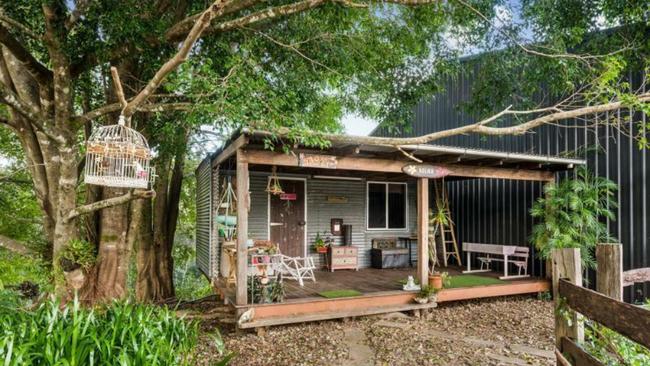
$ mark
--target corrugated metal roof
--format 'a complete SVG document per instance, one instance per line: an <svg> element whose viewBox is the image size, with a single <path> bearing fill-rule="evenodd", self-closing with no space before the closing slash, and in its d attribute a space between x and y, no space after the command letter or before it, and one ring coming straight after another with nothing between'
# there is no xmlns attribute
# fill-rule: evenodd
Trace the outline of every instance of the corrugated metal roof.
<svg viewBox="0 0 650 366"><path fill-rule="evenodd" d="M548 155L522 153L471 148L455 147L427 144L418 144L416 145L399 145L400 148L419 158L444 157L459 160L487 160L502 164L506 163L510 164L529 163L545 165L556 170L562 167L569 169L576 165L585 165L587 160L583 159ZM322 136L331 142L330 149L341 149L353 147L357 147L360 152L387 153L393 153L399 151L398 147L392 146L394 138L344 135L326 134ZM253 131L243 130L242 132L251 137L251 142L260 141L273 135L269 132L258 130ZM545 168L541 165L540 169Z"/></svg>

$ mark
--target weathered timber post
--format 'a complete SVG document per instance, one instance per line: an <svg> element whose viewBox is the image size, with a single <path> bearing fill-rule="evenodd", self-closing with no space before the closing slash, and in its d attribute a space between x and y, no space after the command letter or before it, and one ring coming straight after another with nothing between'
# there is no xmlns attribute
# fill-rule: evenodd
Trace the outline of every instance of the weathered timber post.
<svg viewBox="0 0 650 366"><path fill-rule="evenodd" d="M622 302L623 296L622 245L617 243L611 244L599 244L596 248L597 271L596 282L596 287L597 291L607 296Z"/></svg>
<svg viewBox="0 0 650 366"><path fill-rule="evenodd" d="M428 248L429 216L429 187L427 178L419 178L417 182L417 226L418 244L417 277L420 283L423 286L428 283L428 265L429 259Z"/></svg>
<svg viewBox="0 0 650 366"><path fill-rule="evenodd" d="M552 270L552 280L553 294L556 310L561 303L559 292L559 279L565 279L578 286L582 286L582 269L580 252L580 248L566 248L562 249L554 249L551 256ZM578 314L570 309L561 309L568 312L568 319L564 316L556 311L555 320L555 329L556 347L561 350L561 341L562 337L568 337L580 343L584 340L584 326Z"/></svg>
<svg viewBox="0 0 650 366"><path fill-rule="evenodd" d="M237 259L236 264L237 268L236 289L236 305L246 305L248 300L247 297L247 272L248 250L247 246L248 234L249 187L249 174L248 163L243 149L238 149L236 155L236 181L237 185L236 189L237 203Z"/></svg>

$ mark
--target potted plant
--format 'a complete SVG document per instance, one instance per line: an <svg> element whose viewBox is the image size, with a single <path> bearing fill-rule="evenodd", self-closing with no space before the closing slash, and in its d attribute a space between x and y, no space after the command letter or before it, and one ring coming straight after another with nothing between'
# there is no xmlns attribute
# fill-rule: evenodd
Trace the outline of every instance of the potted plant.
<svg viewBox="0 0 650 366"><path fill-rule="evenodd" d="M314 241L313 246L314 250L318 253L323 254L327 252L327 244L326 244L324 239L319 235L321 234L317 232L317 235Z"/></svg>
<svg viewBox="0 0 650 366"><path fill-rule="evenodd" d="M435 301L435 296L437 292L437 290L431 286L427 285L423 285L418 293L415 297L414 299L417 303L421 304L425 304L429 302L430 301Z"/></svg>
<svg viewBox="0 0 650 366"><path fill-rule="evenodd" d="M440 228L448 225L449 217L447 210L444 204L441 200L436 200L436 205L435 210L430 210L429 215L429 222L433 229L430 237L429 246L430 265L429 286L433 287L434 289L439 290L443 288L443 274L435 270L437 264L438 264L436 240L436 236L439 229Z"/></svg>

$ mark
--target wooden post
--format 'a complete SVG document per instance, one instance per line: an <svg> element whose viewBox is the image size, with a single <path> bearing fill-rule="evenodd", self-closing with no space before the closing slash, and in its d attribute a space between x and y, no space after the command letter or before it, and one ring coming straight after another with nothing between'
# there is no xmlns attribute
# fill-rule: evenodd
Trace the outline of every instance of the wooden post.
<svg viewBox="0 0 650 366"><path fill-rule="evenodd" d="M417 224L418 246L417 277L421 285L428 284L428 276L429 272L428 265L429 260L428 249L429 215L429 187L427 178L419 178L417 184Z"/></svg>
<svg viewBox="0 0 650 366"><path fill-rule="evenodd" d="M596 250L597 270L596 287L597 291L607 296L622 302L623 296L622 245L615 243L612 244L601 244L597 245Z"/></svg>
<svg viewBox="0 0 650 366"><path fill-rule="evenodd" d="M248 228L249 194L249 172L245 154L243 150L238 149L236 159L236 181L237 185L236 189L237 203L237 259L236 263L237 267L236 292L236 305L247 305L247 278L248 254L247 250Z"/></svg>
<svg viewBox="0 0 650 366"><path fill-rule="evenodd" d="M551 256L552 268L552 281L553 295L556 307L556 310L561 301L559 297L559 280L563 278L578 286L582 286L582 273L580 248L566 248L564 249L554 249ZM561 341L562 337L567 337L572 339L577 342L582 342L584 339L584 326L578 314L568 309L562 309L569 312L568 317L568 322L564 315L555 313L555 327L556 347L561 350Z"/></svg>
<svg viewBox="0 0 650 366"><path fill-rule="evenodd" d="M553 267L551 258L545 260L545 272L544 274L546 278L547 279L551 281L553 277L552 268ZM542 187L544 193L545 191L546 193L546 189L551 185L555 184L555 176L553 176L553 178L545 182ZM548 194L545 193L545 198L548 198ZM554 287L555 287L555 283L553 282Z"/></svg>

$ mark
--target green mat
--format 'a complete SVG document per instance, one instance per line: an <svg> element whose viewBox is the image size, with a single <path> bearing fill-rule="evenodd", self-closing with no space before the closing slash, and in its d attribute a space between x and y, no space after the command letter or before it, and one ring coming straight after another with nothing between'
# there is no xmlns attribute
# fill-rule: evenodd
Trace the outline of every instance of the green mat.
<svg viewBox="0 0 650 366"><path fill-rule="evenodd" d="M462 275L449 276L449 282L444 288L458 288L482 286L487 285L505 284L509 282L495 278L469 274L460 274ZM407 280L403 279L398 281L402 286L406 284ZM419 281L415 280L415 285L419 284Z"/></svg>
<svg viewBox="0 0 650 366"><path fill-rule="evenodd" d="M481 286L488 285L505 284L509 282L494 278L490 277L467 274L463 274L461 275L450 276L449 281L450 283L444 287L449 288L460 288Z"/></svg>
<svg viewBox="0 0 650 366"><path fill-rule="evenodd" d="M318 293L321 296L327 298L335 298L350 297L359 296L363 294L359 291L347 289L345 290L337 290L325 291Z"/></svg>

